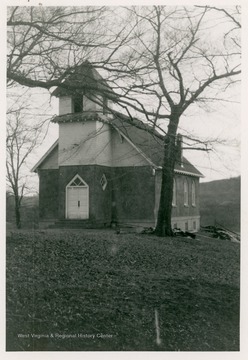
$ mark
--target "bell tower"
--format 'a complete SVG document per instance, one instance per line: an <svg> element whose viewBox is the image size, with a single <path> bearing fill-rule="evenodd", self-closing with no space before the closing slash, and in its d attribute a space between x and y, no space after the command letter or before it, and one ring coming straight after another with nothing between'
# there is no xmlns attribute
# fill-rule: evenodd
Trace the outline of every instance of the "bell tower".
<svg viewBox="0 0 248 360"><path fill-rule="evenodd" d="M112 101L116 99L116 95L97 71L87 60L80 65L76 67L60 86L51 94L59 98L59 115L92 112L97 112L101 114L108 114L108 109L112 109Z"/></svg>
<svg viewBox="0 0 248 360"><path fill-rule="evenodd" d="M92 165L94 164L106 166L111 166L110 131L108 123L111 116L112 101L116 99L116 95L97 71L87 60L75 68L59 87L54 90L53 95L59 98L59 115L52 121L59 124L59 166L78 165Z"/></svg>

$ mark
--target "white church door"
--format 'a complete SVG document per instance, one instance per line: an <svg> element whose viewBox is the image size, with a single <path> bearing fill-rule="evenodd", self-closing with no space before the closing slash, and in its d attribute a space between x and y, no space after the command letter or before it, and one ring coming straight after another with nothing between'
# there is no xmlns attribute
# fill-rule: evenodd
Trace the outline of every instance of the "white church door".
<svg viewBox="0 0 248 360"><path fill-rule="evenodd" d="M69 183L66 188L66 219L89 219L89 187L82 179L78 174Z"/></svg>

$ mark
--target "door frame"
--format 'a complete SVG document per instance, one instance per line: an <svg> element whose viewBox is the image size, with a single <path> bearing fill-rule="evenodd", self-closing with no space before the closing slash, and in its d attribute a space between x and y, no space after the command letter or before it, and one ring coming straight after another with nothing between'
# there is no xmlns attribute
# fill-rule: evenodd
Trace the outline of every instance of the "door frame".
<svg viewBox="0 0 248 360"><path fill-rule="evenodd" d="M70 182L66 185L65 208L65 218L69 220L70 220L68 217L68 188L74 187L79 188L86 188L87 190L87 205L88 203L87 210L87 217L83 219L77 219L80 220L89 219L89 187L87 183L77 174L70 180ZM81 181L83 185L76 186L71 185L76 179L77 178ZM71 220L73 220L72 218Z"/></svg>

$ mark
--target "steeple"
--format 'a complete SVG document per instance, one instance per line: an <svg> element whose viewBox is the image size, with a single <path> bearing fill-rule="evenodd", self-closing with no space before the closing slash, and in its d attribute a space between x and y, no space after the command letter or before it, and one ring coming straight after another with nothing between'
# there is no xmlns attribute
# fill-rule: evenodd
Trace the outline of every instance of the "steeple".
<svg viewBox="0 0 248 360"><path fill-rule="evenodd" d="M87 112L96 112L105 113L111 106L112 101L117 99L117 96L111 88L94 67L89 61L85 61L80 65L76 66L70 70L61 86L57 87L52 94L53 95L59 98L59 115Z"/></svg>

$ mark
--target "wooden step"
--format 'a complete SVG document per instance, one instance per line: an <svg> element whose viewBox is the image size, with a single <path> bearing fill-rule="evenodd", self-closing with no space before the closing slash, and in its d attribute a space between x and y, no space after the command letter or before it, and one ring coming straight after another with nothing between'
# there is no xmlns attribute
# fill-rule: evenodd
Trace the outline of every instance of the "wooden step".
<svg viewBox="0 0 248 360"><path fill-rule="evenodd" d="M86 229L91 229L109 227L104 223L102 223L90 220L72 220L62 219L64 220L59 220L54 223L54 224L49 227L52 228L60 228L77 229L81 229L79 228Z"/></svg>

